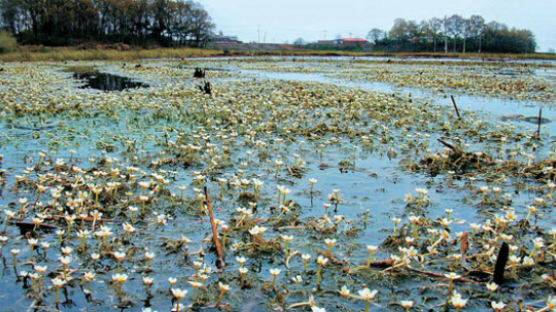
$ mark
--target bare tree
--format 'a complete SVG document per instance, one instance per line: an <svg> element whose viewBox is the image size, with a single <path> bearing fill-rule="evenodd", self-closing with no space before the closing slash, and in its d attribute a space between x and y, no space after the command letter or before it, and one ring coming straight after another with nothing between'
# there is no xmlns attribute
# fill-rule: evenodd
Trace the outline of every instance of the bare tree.
<svg viewBox="0 0 556 312"><path fill-rule="evenodd" d="M462 35L463 35L462 53L465 53L466 51L466 46L467 38L473 36L474 34L473 30L473 26L470 19L463 19Z"/></svg>
<svg viewBox="0 0 556 312"><path fill-rule="evenodd" d="M436 39L440 32L442 28L442 20L438 18L434 17L427 21L433 37L433 44L434 46L433 51L436 52Z"/></svg>
<svg viewBox="0 0 556 312"><path fill-rule="evenodd" d="M447 21L447 28L448 34L452 36L454 46L453 47L453 51L456 52L456 47L457 49L456 42L458 37L463 34L464 19L460 16L456 14L455 14L448 18Z"/></svg>
<svg viewBox="0 0 556 312"><path fill-rule="evenodd" d="M304 39L300 37L296 39L293 43L295 45L304 45L306 43Z"/></svg>
<svg viewBox="0 0 556 312"><path fill-rule="evenodd" d="M444 41L444 53L448 53L448 20L446 15L442 21Z"/></svg>
<svg viewBox="0 0 556 312"><path fill-rule="evenodd" d="M408 23L405 19L401 18L398 18L394 20L394 24L390 31L389 32L389 37L392 38L400 40L406 40L408 37Z"/></svg>
<svg viewBox="0 0 556 312"><path fill-rule="evenodd" d="M366 37L368 39L375 44L376 44L378 40L380 40L384 38L384 33L386 33L382 30L377 28L374 28L370 30Z"/></svg>
<svg viewBox="0 0 556 312"><path fill-rule="evenodd" d="M472 15L469 20L469 22L472 34L478 39L478 53L481 53L482 47L482 39L485 28L485 23L484 18L478 15Z"/></svg>
<svg viewBox="0 0 556 312"><path fill-rule="evenodd" d="M419 26L420 30L421 33L430 38L432 38L433 42L433 52L436 52L436 40L438 36L441 32L442 24L442 20L441 20L437 18L430 18L432 19L422 21Z"/></svg>

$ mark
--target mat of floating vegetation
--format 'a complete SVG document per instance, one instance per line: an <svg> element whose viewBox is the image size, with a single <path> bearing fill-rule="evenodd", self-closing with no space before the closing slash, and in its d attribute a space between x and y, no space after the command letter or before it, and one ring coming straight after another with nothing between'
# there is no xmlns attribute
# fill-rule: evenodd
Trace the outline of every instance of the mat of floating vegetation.
<svg viewBox="0 0 556 312"><path fill-rule="evenodd" d="M484 169L488 167L492 167L495 163L491 157L483 153L475 153L465 152L456 148L455 150L451 150L447 153L436 153L432 155L428 155L423 158L417 163L413 163L409 165L409 169L413 171L423 170L428 172L433 176L445 171L453 171L459 174L467 173Z"/></svg>
<svg viewBox="0 0 556 312"><path fill-rule="evenodd" d="M434 176L444 172L451 171L457 174L462 174L474 172L486 172L487 170L506 173L510 175L518 176L522 176L539 180L554 180L556 176L556 160L548 159L532 163L526 163L511 159L504 161L496 161L490 156L484 153L479 152L475 153L465 152L457 148L443 153L439 152L424 157L417 163L412 163L408 165L409 170L416 171L425 171Z"/></svg>

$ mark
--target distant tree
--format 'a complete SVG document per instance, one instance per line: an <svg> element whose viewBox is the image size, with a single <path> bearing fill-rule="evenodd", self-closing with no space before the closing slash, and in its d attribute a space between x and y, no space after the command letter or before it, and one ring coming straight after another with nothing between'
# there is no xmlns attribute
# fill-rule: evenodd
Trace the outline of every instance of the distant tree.
<svg viewBox="0 0 556 312"><path fill-rule="evenodd" d="M431 19L424 21L421 22L419 26L420 28L420 32L424 35L433 39L433 52L436 52L436 43L437 37L441 34L442 24L442 20L441 20L437 18L431 18Z"/></svg>
<svg viewBox="0 0 556 312"><path fill-rule="evenodd" d="M509 29L506 25L493 21L486 24L484 18L478 15L473 15L466 19L456 14L442 19L436 17L416 23L415 21L399 18L395 19L392 28L384 34L383 38L379 37L381 31L375 27L368 33L367 38L375 42L375 49L380 49L386 51L436 51L438 47L437 43L440 38L444 37L444 52L448 52L451 40L453 51L457 51L461 44L461 51L464 53L470 50L494 52L504 52L523 53L534 52L536 48L536 42L532 32L525 29ZM376 45L376 41L380 41L380 46ZM416 37L418 40L409 40Z"/></svg>
<svg viewBox="0 0 556 312"><path fill-rule="evenodd" d="M442 24L442 20L438 18L434 17L430 19L428 23L431 30L433 34L434 50L435 53L436 51L436 39L440 34L441 36Z"/></svg>
<svg viewBox="0 0 556 312"><path fill-rule="evenodd" d="M448 19L445 15L442 21L442 35L444 38L444 53L448 53L448 36L449 32L448 28Z"/></svg>
<svg viewBox="0 0 556 312"><path fill-rule="evenodd" d="M472 15L469 19L470 28L471 32L478 40L478 53L481 53L482 47L482 39L485 28L485 23L484 18L478 15Z"/></svg>
<svg viewBox="0 0 556 312"><path fill-rule="evenodd" d="M295 45L304 45L306 43L304 39L300 37L296 39L293 43Z"/></svg>
<svg viewBox="0 0 556 312"><path fill-rule="evenodd" d="M465 53L466 51L466 46L467 38L468 38L474 35L474 31L472 23L470 19L463 19L462 36L463 36L462 53Z"/></svg>
<svg viewBox="0 0 556 312"><path fill-rule="evenodd" d="M507 31L508 29L508 27L504 24L494 21L490 21L486 26L489 30L494 31Z"/></svg>
<svg viewBox="0 0 556 312"><path fill-rule="evenodd" d="M120 41L132 43L142 43L153 39L160 44L186 43L199 46L205 44L212 35L214 26L208 14L200 4L189 0L41 0L0 0L1 26L10 31L25 43L37 43L55 45L75 42L95 40L109 42Z"/></svg>
<svg viewBox="0 0 556 312"><path fill-rule="evenodd" d="M192 26L192 35L194 39L196 46L204 46L208 41L212 35L212 32L215 26L212 22L210 17L206 11L198 4L196 4L191 12L192 14L191 22Z"/></svg>
<svg viewBox="0 0 556 312"><path fill-rule="evenodd" d="M369 40L375 44L381 39L385 38L384 37L385 32L383 30L376 28L374 28L370 30L366 37Z"/></svg>
<svg viewBox="0 0 556 312"><path fill-rule="evenodd" d="M406 20L402 18L398 18L394 20L394 22L393 26L389 32L389 37L395 39L403 41L404 40L408 39L408 24Z"/></svg>
<svg viewBox="0 0 556 312"><path fill-rule="evenodd" d="M421 34L419 30L419 27L416 21L414 20L409 20L407 23L406 36L409 38L419 37Z"/></svg>
<svg viewBox="0 0 556 312"><path fill-rule="evenodd" d="M464 19L460 16L456 14L455 14L448 18L447 21L447 30L448 34L452 37L454 46L453 47L453 51L456 52L456 47L457 49L456 42L457 38L463 34L464 24Z"/></svg>

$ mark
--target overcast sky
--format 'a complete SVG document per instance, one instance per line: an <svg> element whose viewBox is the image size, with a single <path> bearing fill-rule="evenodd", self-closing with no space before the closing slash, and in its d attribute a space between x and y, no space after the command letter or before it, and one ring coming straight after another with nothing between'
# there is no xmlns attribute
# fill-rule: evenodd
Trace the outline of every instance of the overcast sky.
<svg viewBox="0 0 556 312"><path fill-rule="evenodd" d="M512 27L529 29L534 33L538 46L537 51L545 51L549 48L556 49L556 18L556 0L422 0L418 1L406 0L350 0L341 2L328 0L281 0L275 1L253 0L196 0L202 4L212 17L218 31L222 31L227 35L236 35L244 42L258 41L272 43L292 42L300 37L308 41L323 39L332 39L339 36L365 37L369 30L376 27L388 31L392 26L394 19L399 17L409 20L419 21L433 17L442 17L446 15L458 14L466 18L473 14L478 14L484 17L487 22L494 20Z"/></svg>

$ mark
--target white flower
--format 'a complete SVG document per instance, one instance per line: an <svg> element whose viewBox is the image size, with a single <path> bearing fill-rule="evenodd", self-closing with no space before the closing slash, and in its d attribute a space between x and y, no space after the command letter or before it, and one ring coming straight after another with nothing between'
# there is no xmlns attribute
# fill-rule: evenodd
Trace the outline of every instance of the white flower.
<svg viewBox="0 0 556 312"><path fill-rule="evenodd" d="M452 305L456 308L461 308L465 307L466 303L467 303L468 299L464 299L458 294L460 296L457 296L454 294L451 299L451 301Z"/></svg>
<svg viewBox="0 0 556 312"><path fill-rule="evenodd" d="M503 310L506 305L501 301L499 302L492 301L491 304L492 309L495 311L499 311Z"/></svg>
<svg viewBox="0 0 556 312"><path fill-rule="evenodd" d="M367 245L366 247L368 252L375 252L378 248L378 246L372 245Z"/></svg>
<svg viewBox="0 0 556 312"><path fill-rule="evenodd" d="M488 290L492 292L498 289L498 285L495 283L487 283L486 286Z"/></svg>
<svg viewBox="0 0 556 312"><path fill-rule="evenodd" d="M123 228L125 232L127 232L131 233L135 231L135 228L130 224L126 222L125 221L122 225Z"/></svg>
<svg viewBox="0 0 556 312"><path fill-rule="evenodd" d="M62 279L58 278L55 278L51 280L52 283L55 287L59 288L63 287L66 283L66 281Z"/></svg>
<svg viewBox="0 0 556 312"><path fill-rule="evenodd" d="M522 262L524 266L531 266L535 264L535 262L533 258L526 256L523 258L523 262Z"/></svg>
<svg viewBox="0 0 556 312"><path fill-rule="evenodd" d="M114 252L113 255L116 260L120 261L124 259L125 259L126 254L123 252Z"/></svg>
<svg viewBox="0 0 556 312"><path fill-rule="evenodd" d="M95 278L96 274L93 272L86 272L85 274L84 272L83 279L87 281L91 281Z"/></svg>
<svg viewBox="0 0 556 312"><path fill-rule="evenodd" d="M340 290L340 295L344 297L346 297L350 295L350 291L347 287L346 285L343 285L341 289Z"/></svg>
<svg viewBox="0 0 556 312"><path fill-rule="evenodd" d="M185 297L188 291L176 288L172 288L171 291L173 296L177 299L181 299Z"/></svg>
<svg viewBox="0 0 556 312"><path fill-rule="evenodd" d="M404 308L408 309L412 307L413 307L414 303L412 300L401 300L400 303L400 305Z"/></svg>
<svg viewBox="0 0 556 312"><path fill-rule="evenodd" d="M363 289L358 291L359 296L364 300L366 301L373 300L378 292L377 290L372 290L372 291L367 288L365 288Z"/></svg>
<svg viewBox="0 0 556 312"><path fill-rule="evenodd" d="M152 277L144 276L142 279L143 284L147 285L151 285L153 283L154 279Z"/></svg>
<svg viewBox="0 0 556 312"><path fill-rule="evenodd" d="M220 282L219 281L218 286L220 291L223 292L227 292L231 289L230 288L227 284L224 284Z"/></svg>
<svg viewBox="0 0 556 312"><path fill-rule="evenodd" d="M150 260L154 259L155 255L153 252L147 251L145 254L145 258L146 260Z"/></svg>
<svg viewBox="0 0 556 312"><path fill-rule="evenodd" d="M456 274L456 273L451 272L447 274L444 274L444 276L445 276L449 279L453 280L461 277L461 276Z"/></svg>
<svg viewBox="0 0 556 312"><path fill-rule="evenodd" d="M289 242L293 240L293 236L291 235L280 235L283 241L285 242Z"/></svg>
<svg viewBox="0 0 556 312"><path fill-rule="evenodd" d="M249 233L254 236L259 235L265 232L268 229L265 227L261 227L257 225L255 226L249 230Z"/></svg>
<svg viewBox="0 0 556 312"><path fill-rule="evenodd" d="M243 275L248 273L248 269L244 267L240 267L239 269L238 267L238 272Z"/></svg>
<svg viewBox="0 0 556 312"><path fill-rule="evenodd" d="M237 258L236 256L236 260L241 266L245 264L247 260L245 257L238 256Z"/></svg>
<svg viewBox="0 0 556 312"><path fill-rule="evenodd" d="M544 241L545 240L541 237L538 237L532 240L533 243L535 248L537 249L541 249L545 246Z"/></svg>
<svg viewBox="0 0 556 312"><path fill-rule="evenodd" d="M323 266L327 264L328 262L328 258L326 258L321 255L319 255L317 259L317 263Z"/></svg>
<svg viewBox="0 0 556 312"><path fill-rule="evenodd" d="M117 273L112 276L112 280L113 282L117 282L122 283L126 281L128 277L126 274L119 274Z"/></svg>
<svg viewBox="0 0 556 312"><path fill-rule="evenodd" d="M279 269L271 269L269 270L271 275L276 276L280 274L281 272L281 270Z"/></svg>
<svg viewBox="0 0 556 312"><path fill-rule="evenodd" d="M415 189L418 194L423 196L426 195L427 195L428 191L425 189L421 188L417 188Z"/></svg>

